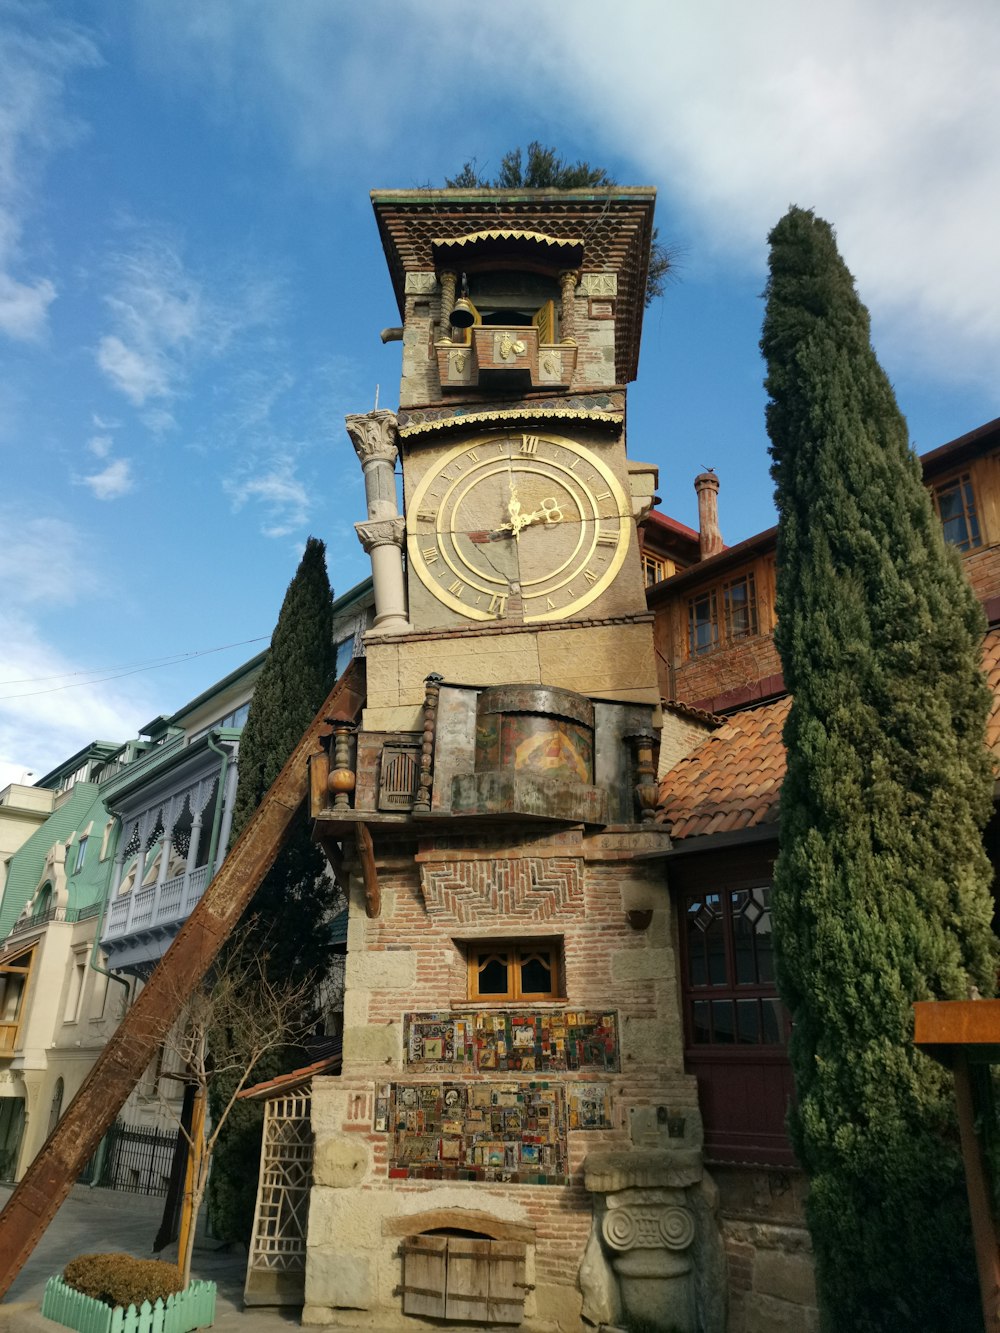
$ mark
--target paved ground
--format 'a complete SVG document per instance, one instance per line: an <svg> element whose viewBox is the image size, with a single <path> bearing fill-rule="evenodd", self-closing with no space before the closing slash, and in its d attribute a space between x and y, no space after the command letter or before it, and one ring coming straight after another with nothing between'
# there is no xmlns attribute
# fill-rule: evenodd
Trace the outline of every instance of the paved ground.
<svg viewBox="0 0 1000 1333"><path fill-rule="evenodd" d="M160 1199L77 1185L63 1205L0 1305L0 1332L5 1333L57 1333L59 1326L39 1314L45 1280L80 1253L121 1249L140 1257L148 1254L159 1223L162 1203ZM299 1327L299 1310L253 1308L244 1311L241 1303L247 1257L244 1249L221 1250L210 1242L196 1242L192 1275L217 1282L218 1292L215 1328L222 1333L294 1333ZM12 1189L0 1185L0 1206L6 1203ZM176 1245L155 1257L176 1260Z"/></svg>

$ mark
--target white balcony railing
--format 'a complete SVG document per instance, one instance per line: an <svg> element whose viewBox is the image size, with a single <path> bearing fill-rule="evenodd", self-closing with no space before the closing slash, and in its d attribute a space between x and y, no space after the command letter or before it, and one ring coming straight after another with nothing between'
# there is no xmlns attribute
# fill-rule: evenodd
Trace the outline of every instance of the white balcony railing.
<svg viewBox="0 0 1000 1333"><path fill-rule="evenodd" d="M203 893L208 881L208 865L195 869L190 876L178 876L164 881L162 885L149 885L120 895L111 903L102 937L102 941L117 940L138 933L181 924L190 915Z"/></svg>

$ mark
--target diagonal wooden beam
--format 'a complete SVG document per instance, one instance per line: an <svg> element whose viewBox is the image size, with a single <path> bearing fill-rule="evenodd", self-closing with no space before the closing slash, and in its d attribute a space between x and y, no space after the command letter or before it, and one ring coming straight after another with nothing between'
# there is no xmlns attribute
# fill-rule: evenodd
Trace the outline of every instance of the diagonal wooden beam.
<svg viewBox="0 0 1000 1333"><path fill-rule="evenodd" d="M365 680L363 660L356 660L338 681L150 979L139 998L100 1055L77 1094L0 1213L0 1299L7 1291L182 1009L239 920L278 853L294 816L308 794L308 757L319 750L332 729L325 719L334 712L358 714L364 702Z"/></svg>

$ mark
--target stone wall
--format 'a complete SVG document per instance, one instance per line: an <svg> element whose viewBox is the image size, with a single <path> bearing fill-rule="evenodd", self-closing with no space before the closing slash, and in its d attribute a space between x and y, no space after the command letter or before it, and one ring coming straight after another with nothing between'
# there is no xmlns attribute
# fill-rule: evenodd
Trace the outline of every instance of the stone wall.
<svg viewBox="0 0 1000 1333"><path fill-rule="evenodd" d="M351 873L343 1075L314 1081L313 1106L316 1160L309 1226L305 1323L387 1328L421 1322L402 1314L400 1235L450 1226L483 1235L527 1237L525 1328L579 1330L584 1297L578 1274L594 1229L595 1199L584 1185L587 1156L616 1151L663 1153L670 1124L687 1123L686 1150L694 1143L694 1186L701 1177L695 1084L683 1073L672 919L660 863L603 860L600 846L577 830L528 836L487 834L458 846L455 833L378 846L382 914L367 919L359 874ZM551 1185L453 1179L388 1179L393 1135L378 1128L386 1086L450 1081L495 1088L519 1080L568 1086L576 1081L607 1085L611 1126L567 1132L569 1184ZM576 1009L616 1014L620 1057L617 1069L516 1074L432 1069L407 1062L404 1040L405 1014L471 1009L488 1013L529 1008L561 1016ZM565 967L564 999L497 1004L470 1002L466 949L470 940L560 937ZM645 930L630 927L625 911L648 909L653 916ZM479 867L484 873L463 875L462 867ZM447 886L438 871L453 869ZM514 883L531 888L511 895Z"/></svg>

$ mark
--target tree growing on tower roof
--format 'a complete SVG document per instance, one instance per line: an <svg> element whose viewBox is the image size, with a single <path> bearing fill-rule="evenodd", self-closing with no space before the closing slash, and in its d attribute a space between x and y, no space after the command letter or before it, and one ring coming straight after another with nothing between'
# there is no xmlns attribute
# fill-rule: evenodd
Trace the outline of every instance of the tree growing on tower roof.
<svg viewBox="0 0 1000 1333"><path fill-rule="evenodd" d="M953 551L946 547L893 393L871 347L868 316L826 221L793 207L771 232L770 273L761 346L767 362L768 423L779 516L776 640L793 702L785 732L789 766L781 795L780 854L775 868L774 925L779 989L792 1014L791 1055L798 1099L790 1120L795 1150L811 1181L808 1205L824 1330L893 1333L902 1328L973 1329L982 1327L949 1076L912 1045L913 1000L968 998L970 985L992 994L996 960L988 863L981 836L991 808L992 777L984 741L989 696L979 668L984 619Z"/></svg>
<svg viewBox="0 0 1000 1333"><path fill-rule="evenodd" d="M286 592L266 660L258 680L240 744L238 783L231 841L237 839L330 691L335 664L332 636L332 595L326 567L324 542L309 537L297 571ZM327 926L341 898L320 847L311 839L307 811L303 806L293 822L287 840L221 957L223 967L228 953L235 950L263 958L268 979L276 986L298 986L310 978L318 989L328 972L335 949ZM216 1149L209 1196L214 1227L222 1238L247 1240L253 1216L262 1111L256 1102L238 1102ZM230 1094L225 1079L213 1082L209 1103L213 1116ZM276 1055L272 1066L257 1070L261 1079L283 1072Z"/></svg>
<svg viewBox="0 0 1000 1333"><path fill-rule="evenodd" d="M551 189L572 190L613 186L617 184L604 168L592 166L587 161L567 162L553 149L533 140L528 146L526 160L519 146L502 155L498 173L491 179L481 170L475 157L466 162L455 178L446 178L446 188L515 190L526 189ZM653 229L645 297L646 307L657 297L662 295L667 275L674 268L675 257L658 238L658 228Z"/></svg>

